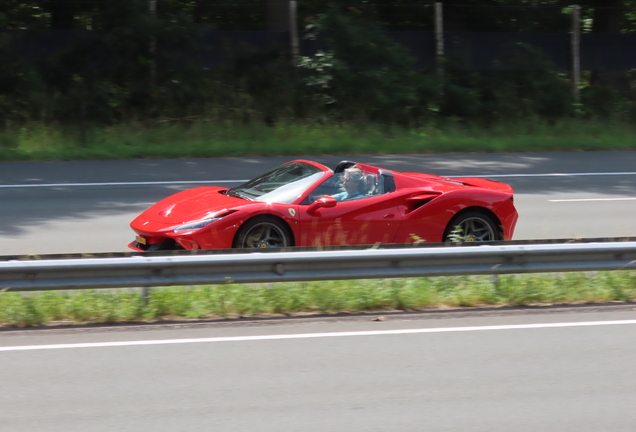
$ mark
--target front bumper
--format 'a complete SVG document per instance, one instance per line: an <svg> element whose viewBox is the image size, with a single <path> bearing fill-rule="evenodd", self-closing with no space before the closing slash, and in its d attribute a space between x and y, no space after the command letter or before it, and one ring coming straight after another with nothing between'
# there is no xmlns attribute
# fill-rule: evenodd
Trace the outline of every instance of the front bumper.
<svg viewBox="0 0 636 432"><path fill-rule="evenodd" d="M185 248L183 247L173 239L164 239L166 240L157 243L149 244L143 244L137 241L134 241L129 244L128 247L134 250L142 252L154 251L169 250L184 250Z"/></svg>

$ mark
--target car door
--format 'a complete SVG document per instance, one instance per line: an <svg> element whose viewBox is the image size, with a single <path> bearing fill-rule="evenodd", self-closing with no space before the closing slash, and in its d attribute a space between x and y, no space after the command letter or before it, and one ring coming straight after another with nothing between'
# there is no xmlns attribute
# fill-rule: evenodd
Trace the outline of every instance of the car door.
<svg viewBox="0 0 636 432"><path fill-rule="evenodd" d="M349 201L338 202L334 207L329 208L323 207L312 212L311 205L302 205L298 206L300 230L300 240L296 245L305 246L350 245L385 243L392 243L399 228L401 220L396 201L390 194L386 194Z"/></svg>

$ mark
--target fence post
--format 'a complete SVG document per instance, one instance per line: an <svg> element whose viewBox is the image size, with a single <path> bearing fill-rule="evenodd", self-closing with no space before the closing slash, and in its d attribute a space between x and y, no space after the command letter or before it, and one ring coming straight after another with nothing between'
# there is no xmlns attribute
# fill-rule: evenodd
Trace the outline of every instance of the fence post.
<svg viewBox="0 0 636 432"><path fill-rule="evenodd" d="M574 103L579 106L581 100L580 95L581 65L580 49L581 27L580 19L581 9L580 5L572 5L572 33L571 40L572 62L572 91Z"/></svg>
<svg viewBox="0 0 636 432"><path fill-rule="evenodd" d="M443 3L437 1L434 6L435 6L435 31L436 51L436 55L439 59L444 56L444 52L443 15Z"/></svg>
<svg viewBox="0 0 636 432"><path fill-rule="evenodd" d="M291 53L293 64L296 66L299 55L299 37L297 19L297 0L289 0L289 21L290 31Z"/></svg>
<svg viewBox="0 0 636 432"><path fill-rule="evenodd" d="M436 51L435 66L439 82L438 88L440 101L444 98L444 56L445 52L444 47L444 37L443 14L443 3L439 2L434 3L435 17L435 37Z"/></svg>

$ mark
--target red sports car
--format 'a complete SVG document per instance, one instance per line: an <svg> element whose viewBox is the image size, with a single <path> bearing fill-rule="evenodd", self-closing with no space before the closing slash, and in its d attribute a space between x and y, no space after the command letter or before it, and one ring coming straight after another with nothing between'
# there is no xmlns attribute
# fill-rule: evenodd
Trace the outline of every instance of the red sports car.
<svg viewBox="0 0 636 432"><path fill-rule="evenodd" d="M138 236L128 247L141 251L182 249L259 248L278 248L292 246L311 246L435 242L447 241L458 234L465 241L511 240L518 216L513 201L513 189L506 184L477 178L446 178L427 174L398 172L349 161L340 162L334 170L312 161L296 160L282 165L234 188L200 187L180 192L161 201L144 212L130 224Z"/></svg>

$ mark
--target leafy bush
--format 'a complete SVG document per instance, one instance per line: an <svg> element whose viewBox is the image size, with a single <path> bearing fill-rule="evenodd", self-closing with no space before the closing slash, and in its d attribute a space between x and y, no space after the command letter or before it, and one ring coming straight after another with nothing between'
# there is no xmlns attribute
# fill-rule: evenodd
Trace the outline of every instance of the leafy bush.
<svg viewBox="0 0 636 432"><path fill-rule="evenodd" d="M430 74L422 74L413 68L414 59L404 47L383 34L381 25L370 18L354 12L343 12L332 6L324 14L319 14L314 22L308 26L308 38L319 38L330 47L326 52L320 51L312 56L301 58L299 66L303 73L303 79L313 100L340 119L360 118L366 120L403 123L431 115L429 107L437 98L437 84Z"/></svg>
<svg viewBox="0 0 636 432"><path fill-rule="evenodd" d="M581 93L582 111L583 116L589 118L595 118L607 120L613 120L633 122L636 115L636 102L630 99L627 95L607 86L595 85L589 85L584 88Z"/></svg>
<svg viewBox="0 0 636 432"><path fill-rule="evenodd" d="M137 1L116 0L108 3L98 23L99 31L85 33L76 39L74 44L50 63L47 76L51 76L51 84L63 90L60 100L60 117L68 119L75 117L78 107L85 105L91 118L101 122L116 121L138 117L142 119L160 116L184 116L203 108L201 102L209 86L207 73L198 62L197 57L202 46L201 35L196 26L183 16L153 18L146 12L147 4ZM153 51L152 46L161 47Z"/></svg>
<svg viewBox="0 0 636 432"><path fill-rule="evenodd" d="M20 123L27 120L38 120L47 101L44 95L44 84L34 64L24 57L19 56L14 47L19 37L17 33L5 33L0 35L0 73L0 121L0 127L5 127Z"/></svg>
<svg viewBox="0 0 636 432"><path fill-rule="evenodd" d="M203 53L202 32L187 18L181 15L153 17L147 13L147 2L136 0L113 0L104 4L101 13L93 24L95 31L78 31L56 34L68 39L66 44L55 50L39 52L34 58L18 53L17 48L30 33L13 32L0 35L0 54L3 60L0 66L0 116L7 122L37 121L75 123L83 111L91 122L107 123L125 120L164 117L183 117L206 109L206 102L214 88L209 72L202 67L199 59Z"/></svg>
<svg viewBox="0 0 636 432"><path fill-rule="evenodd" d="M558 119L572 114L572 100L569 83L539 51L532 47L524 44L514 44L508 48L497 62L493 71L470 72L463 69L456 64L450 64L447 73L442 110L443 115L464 118L472 118L485 123L533 118Z"/></svg>
<svg viewBox="0 0 636 432"><path fill-rule="evenodd" d="M415 70L413 57L405 47L388 37L378 19L381 9L362 0L333 3L347 6L314 6L320 11L307 26L308 37L316 39L322 49L293 63L287 47L260 49L243 43L225 47L228 64L216 70L207 70L202 63L206 53L203 29L181 8L164 4L156 17L150 16L146 0L113 0L100 3L92 24L94 31L78 31L69 36L65 48L24 55L18 48L31 33L16 31L0 34L0 127L18 130L26 124L61 127L78 123L106 125L126 123L211 121L225 125L243 125L251 122L282 125L331 122L335 125L377 123L388 131L395 125L416 129L446 124L478 123L482 125L553 122L576 115L632 121L636 112L633 97L595 85L583 88L583 105L573 108L569 78L561 73L537 50L527 45L513 44L505 49L491 71L467 71L454 59L442 64L444 70ZM17 145L10 135L0 136L0 149L13 149Z"/></svg>

